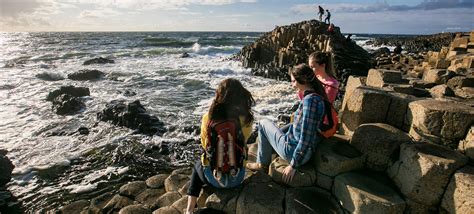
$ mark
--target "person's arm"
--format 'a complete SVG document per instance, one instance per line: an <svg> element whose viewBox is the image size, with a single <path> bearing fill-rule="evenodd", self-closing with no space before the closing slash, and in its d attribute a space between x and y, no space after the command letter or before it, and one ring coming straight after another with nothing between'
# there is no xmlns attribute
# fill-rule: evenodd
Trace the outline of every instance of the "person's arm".
<svg viewBox="0 0 474 214"><path fill-rule="evenodd" d="M298 143L291 160L290 165L295 169L299 167L303 164L302 161L307 151L309 146L314 142L317 136L317 131L319 127L323 117L324 113L324 103L320 96L306 96L303 101L303 107L301 119L301 131Z"/></svg>

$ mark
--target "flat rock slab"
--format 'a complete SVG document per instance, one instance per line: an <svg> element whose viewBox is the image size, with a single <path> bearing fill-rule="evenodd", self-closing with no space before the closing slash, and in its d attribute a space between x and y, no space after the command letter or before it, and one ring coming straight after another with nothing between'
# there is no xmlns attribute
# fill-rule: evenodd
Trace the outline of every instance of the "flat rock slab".
<svg viewBox="0 0 474 214"><path fill-rule="evenodd" d="M328 192L316 187L305 187L303 188L293 188L287 189L285 200L286 214L314 213L331 213L342 214L344 213L340 206L333 196Z"/></svg>
<svg viewBox="0 0 474 214"><path fill-rule="evenodd" d="M331 138L321 141L318 145L313 159L314 161L313 163L317 171L325 175L333 177L339 174L350 171L362 168L364 165L365 157L358 151L354 147L347 143L343 142Z"/></svg>
<svg viewBox="0 0 474 214"><path fill-rule="evenodd" d="M236 212L237 200L241 191L243 187L241 186L240 188L226 189L217 189L215 193L211 194L207 199L205 204L207 208L211 208L222 211L226 213L234 213Z"/></svg>
<svg viewBox="0 0 474 214"><path fill-rule="evenodd" d="M387 70L383 69L370 69L368 73L367 80L367 84L368 86L377 87L383 87L390 83L400 83L402 79L402 75L400 71Z"/></svg>
<svg viewBox="0 0 474 214"><path fill-rule="evenodd" d="M443 192L449 181L451 175L459 168L463 166L467 163L467 158L459 153L437 145L420 143L412 144L401 144L399 160L394 163L387 171L389 175L404 195L416 202L430 206L434 206L440 202Z"/></svg>
<svg viewBox="0 0 474 214"><path fill-rule="evenodd" d="M275 214L284 214L283 203L285 196L285 189L279 185L274 182L269 182L261 183L251 182L245 185L238 199L237 198L236 214L245 214L249 213L262 214L270 213Z"/></svg>
<svg viewBox="0 0 474 214"><path fill-rule="evenodd" d="M395 160L399 157L397 152L401 143L410 143L411 139L407 134L396 128L387 124L379 123L371 123L369 124L363 124L356 129L350 143L353 146L359 151L366 156L367 167L374 170L381 171L385 171L392 157L392 155L396 153L397 157L394 158Z"/></svg>
<svg viewBox="0 0 474 214"><path fill-rule="evenodd" d="M395 213L403 213L407 204L396 191L387 185L369 176L355 172L349 172L337 176L334 182L334 186L333 193L346 210L352 213Z"/></svg>
<svg viewBox="0 0 474 214"><path fill-rule="evenodd" d="M269 174L275 182L292 187L301 187L314 186L316 179L316 172L313 166L309 163L305 164L296 171L294 176L292 180L289 184L284 183L282 180L283 171L289 164L287 161L280 157L277 157L270 165L269 170Z"/></svg>
<svg viewBox="0 0 474 214"><path fill-rule="evenodd" d="M449 184L444 195L441 205L441 207L449 213L469 214L474 211L474 166L467 166L455 172L455 173L451 179Z"/></svg>

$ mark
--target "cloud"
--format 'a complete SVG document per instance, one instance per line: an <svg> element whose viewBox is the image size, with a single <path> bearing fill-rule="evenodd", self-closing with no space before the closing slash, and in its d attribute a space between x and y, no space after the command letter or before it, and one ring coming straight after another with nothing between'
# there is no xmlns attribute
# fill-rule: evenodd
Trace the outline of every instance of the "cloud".
<svg viewBox="0 0 474 214"><path fill-rule="evenodd" d="M344 3L328 4L321 4L322 8L328 9L332 12L345 13L370 13L374 12L395 11L423 10L427 11L430 10L442 9L459 8L464 8L473 9L473 4L474 4L472 0L425 0L419 4L414 6L402 5L390 5L386 2L382 3L366 4L348 4ZM291 8L291 11L296 14L316 13L317 4L299 4Z"/></svg>
<svg viewBox="0 0 474 214"><path fill-rule="evenodd" d="M78 17L78 18L83 19L94 19L105 18L109 17L116 16L120 15L121 13L112 9L108 8L102 8L104 9L90 10L85 10L80 13Z"/></svg>

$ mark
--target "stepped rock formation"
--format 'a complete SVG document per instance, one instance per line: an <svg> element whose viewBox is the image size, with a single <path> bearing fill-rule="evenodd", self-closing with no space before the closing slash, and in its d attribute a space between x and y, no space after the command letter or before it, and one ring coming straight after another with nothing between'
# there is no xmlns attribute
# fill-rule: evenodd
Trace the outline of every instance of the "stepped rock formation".
<svg viewBox="0 0 474 214"><path fill-rule="evenodd" d="M367 45L382 46L382 45L391 46L402 45L407 52L412 53L416 53L426 51L439 51L444 46L448 46L452 42L455 35L454 33L438 33L440 34L429 35L425 35L413 37L401 36L389 36L377 37L373 40L365 42Z"/></svg>
<svg viewBox="0 0 474 214"><path fill-rule="evenodd" d="M369 53L351 41L346 41L346 39L340 32L337 26L332 33L327 31L328 25L322 22L312 20L293 24L286 26L277 27L270 32L266 33L260 38L252 44L245 46L240 53L241 59L244 67L253 68L253 74L276 79L288 79L288 68L300 63L307 63L308 59L308 55L315 51L332 52L334 59L334 65L337 77L341 79L350 74L366 75L371 65L371 57Z"/></svg>

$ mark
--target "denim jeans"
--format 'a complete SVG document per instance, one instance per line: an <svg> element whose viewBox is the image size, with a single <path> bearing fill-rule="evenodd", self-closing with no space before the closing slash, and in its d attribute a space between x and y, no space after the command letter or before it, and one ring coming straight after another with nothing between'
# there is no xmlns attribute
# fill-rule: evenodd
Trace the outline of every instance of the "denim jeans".
<svg viewBox="0 0 474 214"><path fill-rule="evenodd" d="M262 119L264 120L259 121L258 129L259 135L259 140L257 158L257 162L268 166L271 161L272 149L275 150L278 155L287 161L290 162L293 156L294 152L297 145L289 144L286 139L284 134L277 126L267 119ZM303 159L303 163L309 161L312 156L312 151L307 151Z"/></svg>
<svg viewBox="0 0 474 214"><path fill-rule="evenodd" d="M217 188L232 188L237 186L240 185L243 181L245 177L245 167L242 167L235 176L233 176L229 174L225 174L219 179L218 179L214 176L212 171L210 167L208 166L204 166L203 168L203 172L204 176L208 183Z"/></svg>

